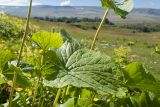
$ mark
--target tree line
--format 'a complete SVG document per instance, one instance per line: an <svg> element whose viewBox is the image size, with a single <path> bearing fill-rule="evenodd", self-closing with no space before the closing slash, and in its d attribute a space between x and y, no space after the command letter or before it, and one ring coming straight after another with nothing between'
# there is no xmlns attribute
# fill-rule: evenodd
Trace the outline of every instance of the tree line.
<svg viewBox="0 0 160 107"><path fill-rule="evenodd" d="M45 16L47 17L34 17L34 19L45 20L43 21L57 22L73 23L80 22L101 22L102 19L98 17L92 18L82 17L84 18L76 17L51 17ZM111 22L107 19L106 18L105 23L108 24L114 25L115 24Z"/></svg>

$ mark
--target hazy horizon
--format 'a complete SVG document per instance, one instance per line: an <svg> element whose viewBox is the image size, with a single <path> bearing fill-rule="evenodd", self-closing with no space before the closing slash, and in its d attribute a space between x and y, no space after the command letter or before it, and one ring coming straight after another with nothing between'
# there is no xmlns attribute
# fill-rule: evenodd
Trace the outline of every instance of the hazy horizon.
<svg viewBox="0 0 160 107"><path fill-rule="evenodd" d="M33 0L33 4L34 6L38 5L42 5L57 6L101 6L100 0L44 0L46 1L42 0ZM160 9L160 0L134 0L135 4L135 8L149 8ZM25 6L29 5L29 0L0 0L0 5L3 6Z"/></svg>
<svg viewBox="0 0 160 107"><path fill-rule="evenodd" d="M45 6L58 7L97 7L101 8L101 6L79 6L81 5L77 6L65 6L51 5L44 5L46 4L42 5L44 4L41 4L37 5L33 5L33 7L38 6ZM136 7L133 9L158 9L159 11L160 8L156 8L148 7ZM27 6L14 6L16 5L12 6L4 5L0 5L1 7L0 8L7 7L29 7Z"/></svg>

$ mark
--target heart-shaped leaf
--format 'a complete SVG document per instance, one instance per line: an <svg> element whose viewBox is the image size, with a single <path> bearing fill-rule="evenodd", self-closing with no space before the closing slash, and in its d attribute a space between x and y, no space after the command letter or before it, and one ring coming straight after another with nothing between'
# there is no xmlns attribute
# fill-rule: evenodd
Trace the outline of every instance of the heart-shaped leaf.
<svg viewBox="0 0 160 107"><path fill-rule="evenodd" d="M56 33L44 32L39 32L41 33L37 33L33 34L32 39L36 42L38 46L44 50L48 50L50 48L57 48L61 47L61 46L63 43L62 36L61 38L60 34L55 32Z"/></svg>
<svg viewBox="0 0 160 107"><path fill-rule="evenodd" d="M100 0L103 8L110 8L114 10L116 14L120 15L122 18L125 18L127 14L131 12L134 6L134 4L133 0L120 0L122 1L114 0Z"/></svg>

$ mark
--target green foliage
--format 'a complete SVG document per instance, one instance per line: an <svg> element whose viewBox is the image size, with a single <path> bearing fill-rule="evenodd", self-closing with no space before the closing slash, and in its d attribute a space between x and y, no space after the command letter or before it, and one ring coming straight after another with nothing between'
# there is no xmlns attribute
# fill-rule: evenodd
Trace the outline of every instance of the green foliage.
<svg viewBox="0 0 160 107"><path fill-rule="evenodd" d="M114 10L116 14L120 15L122 18L125 18L128 13L130 13L133 8L133 3L134 5L133 0L123 0L119 2L116 0L100 0L102 4L102 7L106 8L110 8Z"/></svg>
<svg viewBox="0 0 160 107"><path fill-rule="evenodd" d="M26 52L22 52L22 59L18 67L15 66L17 65L16 56L7 50L0 50L0 88L3 92L0 92L0 95L9 95L7 94L3 94L4 91L3 87L4 83L13 88L14 99L11 101L13 107L48 107L52 105L55 107L121 107L158 107L160 104L159 98L160 96L160 83L153 77L151 73L147 72L143 65L138 62L133 62L129 61L128 55L130 50L125 48L121 48L114 51L118 58L118 65L115 64L114 60L109 56L98 51L94 51L89 49L84 48L77 40L73 38L64 30L60 30L54 29L53 33L47 32L42 32L36 33L32 35L32 41L26 42L28 46L24 47L25 51ZM133 0L123 0L122 2L118 2L115 0L101 0L103 7L112 9L119 15L124 18L133 8ZM8 106L7 97L2 97L2 106ZM13 76L15 80L15 86L13 86ZM99 32L101 28L103 23L101 25L98 31ZM23 55L28 54L30 55Z"/></svg>
<svg viewBox="0 0 160 107"><path fill-rule="evenodd" d="M1 50L0 53L0 71L1 69L0 75L3 75L3 77L7 78L8 82L10 80L12 80L14 72L18 72L17 78L17 82L18 84L16 85L22 86L24 89L24 87L28 87L29 85L28 80L25 80L28 78L24 78L26 77L22 74L22 70L21 72L20 69L15 67L11 64L8 63L12 62L10 61L16 58L15 55L10 52L11 51L5 50ZM1 81L3 84L4 80L1 76Z"/></svg>
<svg viewBox="0 0 160 107"><path fill-rule="evenodd" d="M35 48L39 51L35 53L35 49L31 53L37 56L33 59L37 61L37 62L30 65L26 63L21 63L20 69L12 65L8 65L8 68L3 74L7 80L11 80L13 77L13 72L17 70L17 75L16 88L22 88L23 90L27 89L31 90L35 93L36 86L39 93L37 93L35 101L35 106L41 105L45 105L49 101L50 106L52 102L51 98L55 97L56 91L52 92L51 90L57 88L62 88L63 90L60 97L58 106L62 107L68 105L73 106L84 106L91 107L93 106L98 107L113 106L117 107L120 105L124 106L129 105L135 107L139 107L142 105L151 104L149 105L160 104L157 97L159 94L159 84L150 73L146 72L142 64L138 62L132 63L126 66L123 72L125 80L126 85L114 74L119 72L115 70L116 66L113 61L110 57L102 53L86 49L84 49L78 41L73 38L64 30L54 30L54 34L58 34L58 41L60 37L62 42L63 40L64 42L61 47L56 49L54 44L48 46L49 43L54 43L46 40L43 44L39 38L38 41L34 40L33 44L39 44L41 48ZM22 94L22 92L19 92L20 96L16 100L16 106L23 105L30 106L32 103L32 95L27 94ZM48 86L52 89L48 91L51 92L50 96L44 92ZM156 96L153 98L148 96L148 91L153 92ZM30 103L28 104L23 99L28 97ZM38 52L45 49L44 53ZM8 58L8 60L3 62L7 62L12 59ZM36 78L41 78L39 82ZM41 47L49 46L46 48L42 48ZM85 89L87 86L90 90ZM8 53L6 56L2 55L7 58ZM140 93L144 91L145 94ZM50 100L44 100L48 98ZM33 37L37 38L35 35ZM92 99L97 99L95 101ZM141 90L137 91L136 89ZM43 35L42 41L44 37ZM29 56L29 60L31 60ZM36 85L38 82L38 86ZM41 96L45 95L45 97Z"/></svg>
<svg viewBox="0 0 160 107"><path fill-rule="evenodd" d="M18 18L11 18L8 16L4 14L5 15L0 15L3 17L0 17L0 36L4 38L17 37L18 37L23 34L23 25L22 27L23 23L22 20L18 20Z"/></svg>
<svg viewBox="0 0 160 107"><path fill-rule="evenodd" d="M23 27L24 21L21 19L16 17L12 17L8 15L4 14L2 14L0 18L0 37L4 39L18 38L22 37L22 36L24 32L24 25ZM31 25L32 29L30 29L30 33L33 32L37 31L39 28L37 26L33 25Z"/></svg>
<svg viewBox="0 0 160 107"><path fill-rule="evenodd" d="M83 17L85 18L73 17L51 17L45 16L47 17L33 17L36 19L48 21L53 22L61 22L70 23L83 22L100 22L101 20L102 19L97 17L93 18L89 18L85 17L87 18Z"/></svg>
<svg viewBox="0 0 160 107"><path fill-rule="evenodd" d="M124 47L122 46L118 48L116 48L114 49L115 61L116 63L121 64L127 64L133 61L132 60L132 59L129 54L131 51L132 50L128 47Z"/></svg>
<svg viewBox="0 0 160 107"><path fill-rule="evenodd" d="M150 23L148 24L144 23L142 24L138 24L124 25L119 26L122 28L132 29L134 33L139 32L143 32L147 33L152 32L159 32L160 30L160 25L158 24Z"/></svg>

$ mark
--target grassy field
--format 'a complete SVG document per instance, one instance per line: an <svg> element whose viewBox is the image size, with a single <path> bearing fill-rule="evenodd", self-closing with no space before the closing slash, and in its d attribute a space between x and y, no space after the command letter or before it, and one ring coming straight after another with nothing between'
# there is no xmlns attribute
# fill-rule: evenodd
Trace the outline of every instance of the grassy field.
<svg viewBox="0 0 160 107"><path fill-rule="evenodd" d="M154 47L160 45L160 32L153 32L149 33L139 32L133 32L133 30L123 28L123 29L116 27L108 26L104 26L103 29L100 34L99 37L97 44L97 48L103 52L111 56L113 55L113 53L114 49L120 47L120 46L129 47L131 48L131 52L130 55L133 56L134 60L139 61L141 61L152 74L158 79L159 79L160 75L160 70L159 72L160 66L160 56L156 54L153 54L154 50ZM92 40L96 31L96 29L92 29L91 26L93 26L93 23L81 24L80 23L81 27L74 26L73 24L59 23L49 22L36 20L32 20L32 23L40 27L41 30L44 30L51 31L51 30L56 28L60 28L64 29L68 32L74 37L78 39L84 43L87 47L90 47L91 43ZM98 24L94 24L94 26L98 27Z"/></svg>
<svg viewBox="0 0 160 107"><path fill-rule="evenodd" d="M134 58L133 59L137 61L141 61L152 74L158 79L159 79L160 75L160 70L159 72L160 66L160 56L156 54L153 54L155 46L156 46L160 45L160 32L152 32L148 33L140 32L133 32L133 30L124 28L120 28L116 26L104 26L99 36L99 38L97 44L97 49L98 49L107 54L111 56L115 55L113 53L114 49L120 47L120 46L129 47L131 48L130 56ZM39 30L52 31L52 30L57 28L60 29L64 29L74 37L83 42L84 45L85 43L85 46L90 47L92 41L95 33L98 26L98 23L78 23L74 24L70 23L64 23L52 22L42 21L34 19L31 20L32 25L39 27ZM23 22L26 22L24 21L26 20L22 19ZM17 46L17 50L19 49ZM9 41L8 41L6 42L11 42Z"/></svg>

